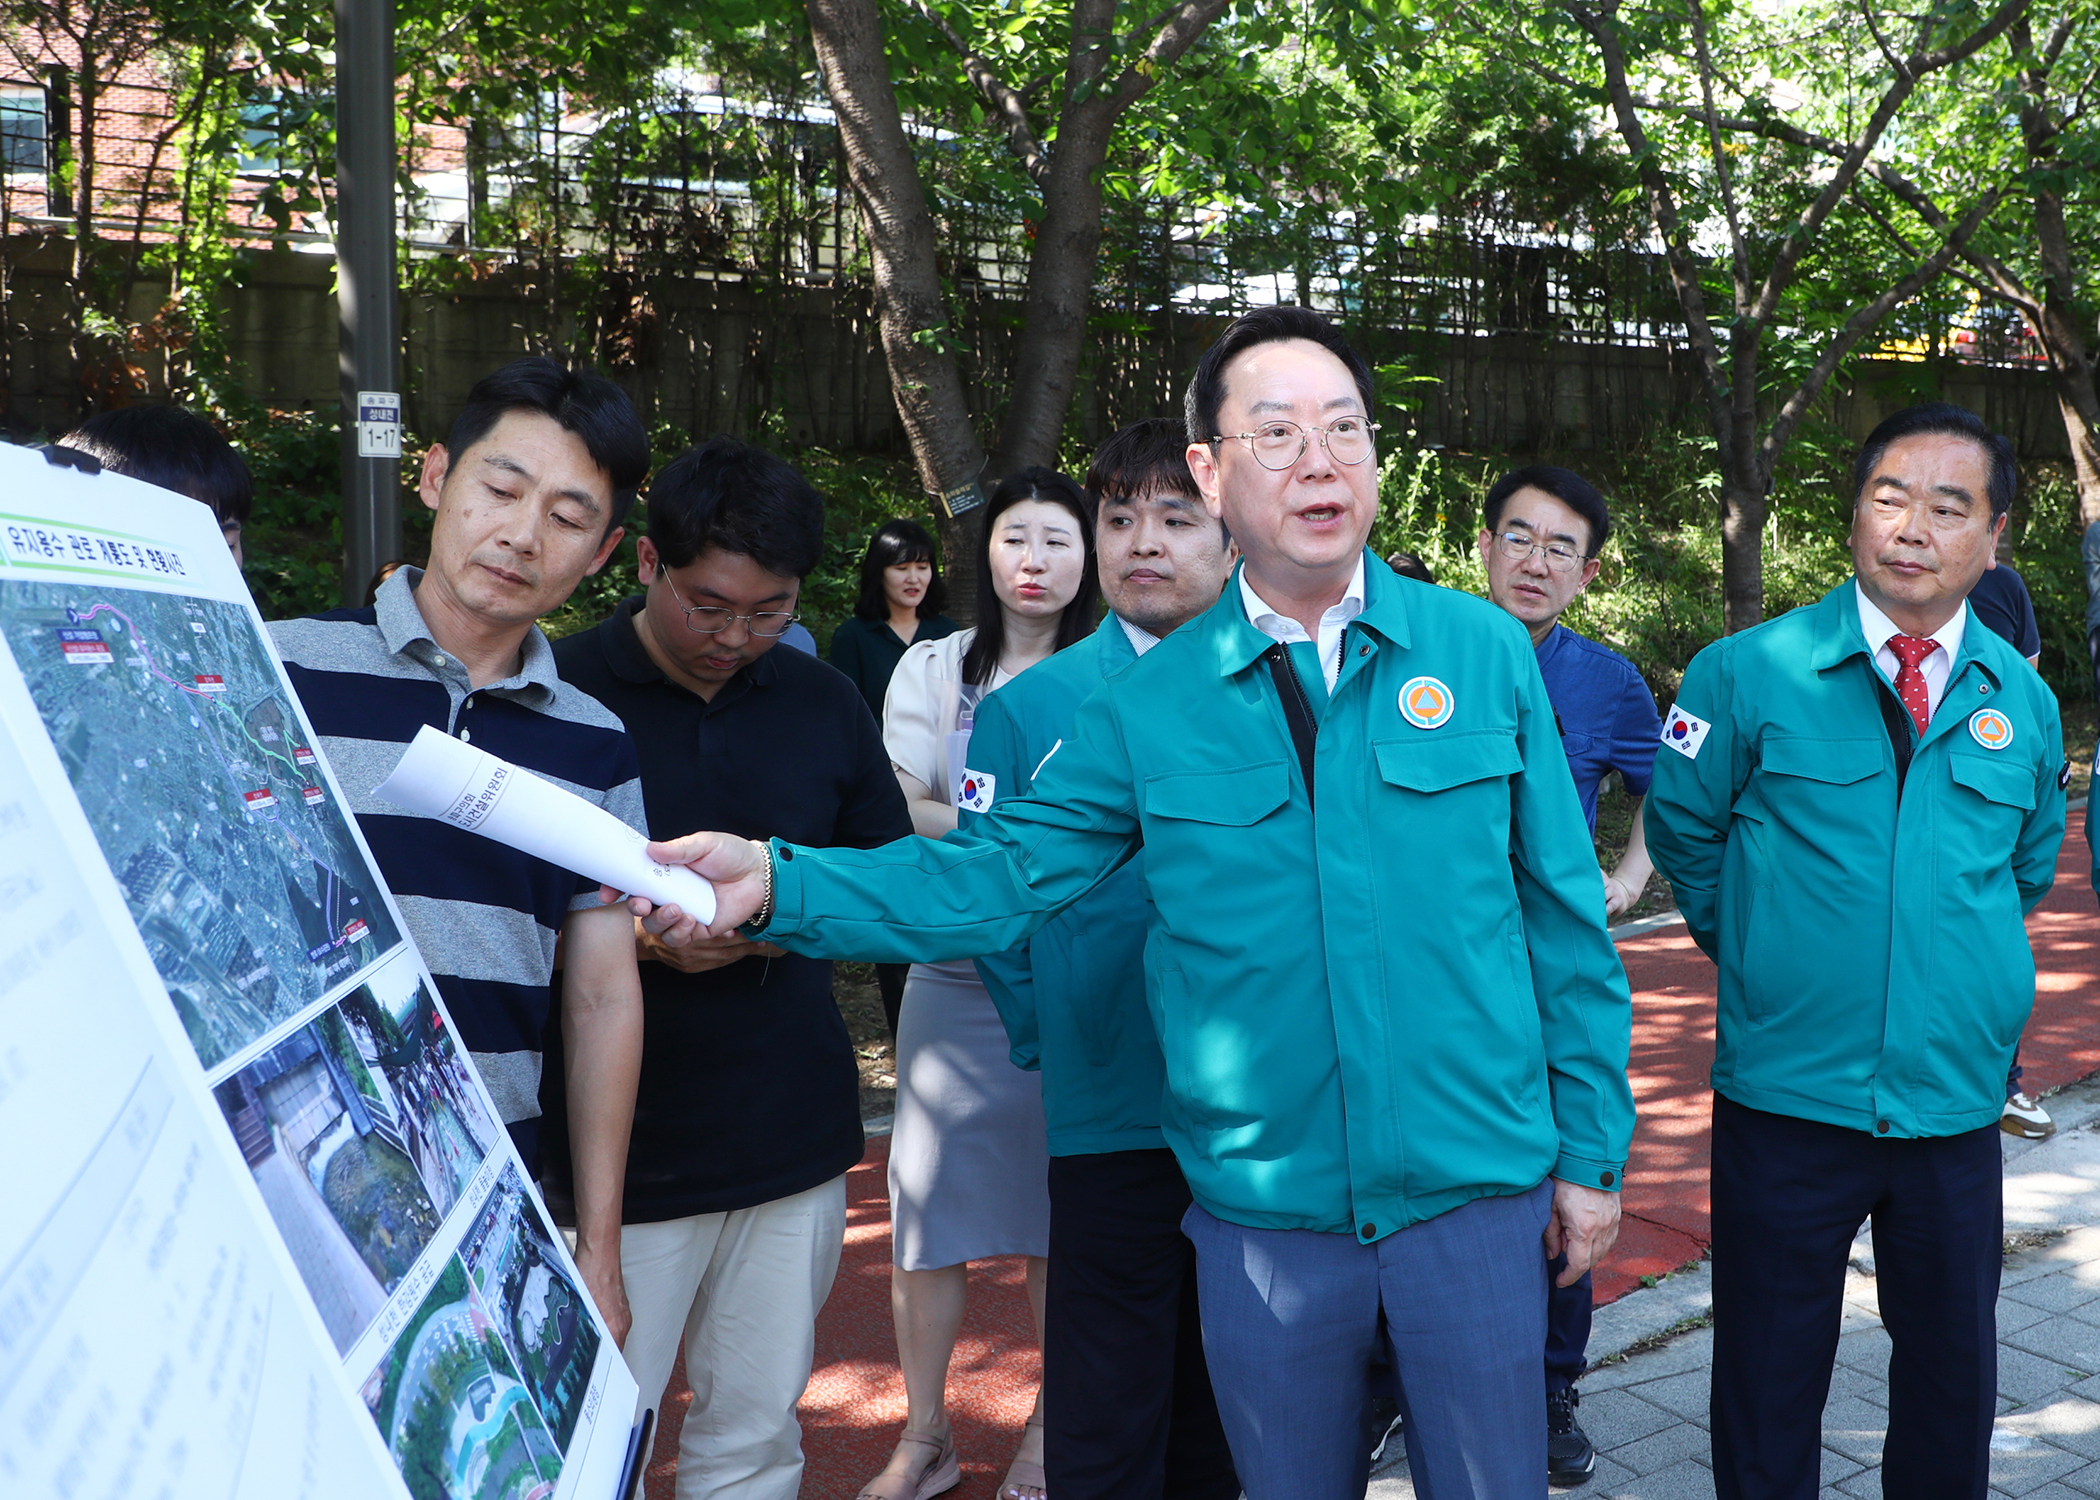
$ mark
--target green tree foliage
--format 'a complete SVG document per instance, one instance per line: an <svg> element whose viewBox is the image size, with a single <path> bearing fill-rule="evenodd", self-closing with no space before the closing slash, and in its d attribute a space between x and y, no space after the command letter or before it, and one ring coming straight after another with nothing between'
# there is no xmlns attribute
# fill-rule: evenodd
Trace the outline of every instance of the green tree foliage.
<svg viewBox="0 0 2100 1500"><path fill-rule="evenodd" d="M1166 12L1072 0L881 0L880 44L934 228L933 313L904 340L927 368L946 362L969 397L964 467L995 453L1084 465L1086 434L1108 420L1172 408L1185 374L1157 352L1207 288L1218 312L1276 295L1326 304L1382 363L1390 538L1412 538L1466 577L1473 497L1511 455L1418 452L1403 411L1439 395L1438 330L1520 327L1537 340L1675 335L1701 356L1708 420L1666 424L1626 452L1557 455L1599 473L1631 515L1583 618L1667 676L1693 646L1723 629L1809 597L1842 571L1844 448L1828 394L1853 388L1867 353L1945 357L1956 335L2015 349L2047 318L2088 333L2099 310L2082 250L2092 233L2092 0L1937 0L1909 13L1837 0L1573 0L1547 8L1499 0L1300 0L1230 3L1114 117L1094 171L1099 239L1082 284L1076 378L1051 422L1014 414L1043 385L971 329L1029 321L1018 279L988 291L996 264L1026 279L1057 234L1046 173L1091 92L1131 73ZM783 0L613 0L610 8L547 0L494 13L449 0L402 0L399 37L404 141L457 129L466 141L473 207L456 252L404 260L419 291L458 289L505 266L536 289L526 345L615 366L650 410L644 307L649 278L695 270L736 277L783 302L814 276L873 282L806 7ZM166 150L190 228L138 253L169 271L181 395L216 412L249 452L262 491L249 574L267 614L314 607L335 598L335 437L332 418L282 418L249 401L218 353L211 308L243 265L222 234L228 149L262 109L278 122L283 168L266 208L282 228L327 208L332 169L332 14L319 0L278 0L223 14L186 0L12 0L16 17L144 15L188 102ZM764 391L736 420L807 468L832 498L833 538L803 608L821 638L850 605L859 547L885 516L928 509L926 461L792 448ZM2078 524L2048 481L2014 518L2029 579L2057 577L2044 524ZM1592 311L1509 319L1549 259L1560 290L1586 277L1615 283ZM695 179L747 184L742 207L668 211L647 184ZM630 550L552 623L590 624L634 583ZM661 460L700 436L652 411ZM756 104L714 115L680 102L697 87ZM1497 262L1447 266L1437 255L1490 242ZM918 376L892 354L893 386L908 403ZM2045 221L2055 212L2066 252L2051 260Z"/></svg>
<svg viewBox="0 0 2100 1500"><path fill-rule="evenodd" d="M1765 613L1763 565L1768 502L1778 463L1845 362L1868 351L1888 318L1936 282L2006 195L2004 183L1988 186L1916 245L1884 242L1852 189L1923 127L1917 90L1935 77L1963 83L2026 10L2027 0L2005 0L1993 8L1958 2L1904 15L1828 0L1782 6L1696 0L1658 4L1573 0L1548 8L1452 0L1445 15L1519 60L1540 77L1601 106L1627 158L1678 296L1685 334L1704 384L1720 472L1724 595L1729 629L1755 624ZM1732 132L1723 118L1791 115L1841 148L1825 156L1784 131Z"/></svg>
<svg viewBox="0 0 2100 1500"><path fill-rule="evenodd" d="M1946 228L1961 203L2006 188L2002 206L1971 236L1931 305L1955 304L1947 318L1975 348L2035 359L2048 371L2057 394L2079 497L2078 524L2100 523L2100 401L2090 333L2099 307L2089 283L2087 246L2096 230L2093 169L2100 164L2100 135L2092 122L2093 90L2100 77L2100 7L2088 0L2059 0L2029 7L1963 79L1932 78L1922 99L1934 128L1914 133L1897 158L1862 176L1853 192L1888 244L1901 254ZM1737 122L1738 128L1794 141L1830 158L1840 148L1837 140L1768 117Z"/></svg>

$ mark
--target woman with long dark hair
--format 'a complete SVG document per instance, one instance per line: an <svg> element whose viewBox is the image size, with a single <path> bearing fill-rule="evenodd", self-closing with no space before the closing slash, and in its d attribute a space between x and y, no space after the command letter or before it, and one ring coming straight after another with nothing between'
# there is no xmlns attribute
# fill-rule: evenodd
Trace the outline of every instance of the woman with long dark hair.
<svg viewBox="0 0 2100 1500"><path fill-rule="evenodd" d="M856 682L874 714L881 719L888 683L908 647L954 634L960 627L943 613L946 590L934 557L933 539L919 523L901 517L884 523L872 536L861 561L859 593L852 616L840 623L833 635L827 656L831 664Z"/></svg>
<svg viewBox="0 0 2100 1500"><path fill-rule="evenodd" d="M903 1435L886 1469L861 1489L862 1500L918 1500L954 1486L961 1474L944 1402L947 1371L964 1312L968 1261L1003 1255L1028 1256L1028 1285L1040 1338L1048 1232L1047 1143L1039 1075L1014 1066L1003 1024L971 961L913 965L904 994L897 1039L897 1109L888 1170L893 1237L893 1311L909 1410ZM982 696L1091 631L1097 610L1091 508L1077 483L1046 468L1028 468L1001 482L984 509L977 558L980 626L906 650L888 692L883 735L919 834L937 839L957 826L970 728ZM1001 1500L1043 1500L1041 1393L1000 1494Z"/></svg>

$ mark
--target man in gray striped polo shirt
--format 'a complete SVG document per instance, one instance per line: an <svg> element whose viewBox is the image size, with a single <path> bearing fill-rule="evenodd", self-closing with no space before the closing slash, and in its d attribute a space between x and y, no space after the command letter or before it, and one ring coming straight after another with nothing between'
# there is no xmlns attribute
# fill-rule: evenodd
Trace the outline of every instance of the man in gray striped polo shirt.
<svg viewBox="0 0 2100 1500"><path fill-rule="evenodd" d="M595 882L434 819L413 816L371 795L425 723L544 776L645 830L637 753L618 717L559 679L550 646L536 623L609 559L648 464L648 439L625 395L607 381L534 358L512 363L476 384L444 444L433 446L424 463L419 494L435 515L428 570L402 568L385 582L372 606L274 623L270 628L289 675L467 1049L529 1166L536 1160L542 1036L551 1019L557 939L564 963L560 1006L580 1271L616 1336L624 1340L629 1318L620 1273L622 1190L642 1043L642 1006L631 919L624 906L600 906Z"/></svg>

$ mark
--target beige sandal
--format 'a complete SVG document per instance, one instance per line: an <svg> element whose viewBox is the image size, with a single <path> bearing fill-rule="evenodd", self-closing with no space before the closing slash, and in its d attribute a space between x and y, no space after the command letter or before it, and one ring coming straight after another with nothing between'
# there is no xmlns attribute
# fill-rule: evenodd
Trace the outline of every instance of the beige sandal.
<svg viewBox="0 0 2100 1500"><path fill-rule="evenodd" d="M1025 1491L1033 1491L1047 1500L1047 1487L1045 1471L1041 1463L1024 1460L1017 1456L1011 1463L998 1492L999 1500L1031 1500ZM1031 1418L1024 1426L1024 1444L1026 1430L1031 1429L1037 1432L1039 1444L1044 1423L1039 1418Z"/></svg>
<svg viewBox="0 0 2100 1500"><path fill-rule="evenodd" d="M885 1474L870 1480L860 1490L858 1500L927 1500L956 1487L962 1479L959 1461L954 1445L952 1431L938 1438L906 1429L900 1435L898 1449L908 1442L934 1451L917 1479Z"/></svg>

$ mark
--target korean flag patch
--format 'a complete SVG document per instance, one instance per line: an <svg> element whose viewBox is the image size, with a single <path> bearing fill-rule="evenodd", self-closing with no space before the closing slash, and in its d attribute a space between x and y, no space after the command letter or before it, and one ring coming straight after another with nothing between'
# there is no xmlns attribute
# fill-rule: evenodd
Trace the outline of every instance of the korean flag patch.
<svg viewBox="0 0 2100 1500"><path fill-rule="evenodd" d="M958 786L955 803L958 809L984 813L992 806L996 791L996 778L989 774L966 769Z"/></svg>
<svg viewBox="0 0 2100 1500"><path fill-rule="evenodd" d="M1706 722L1690 714L1673 704L1661 731L1661 743L1690 759L1696 759L1711 726Z"/></svg>

